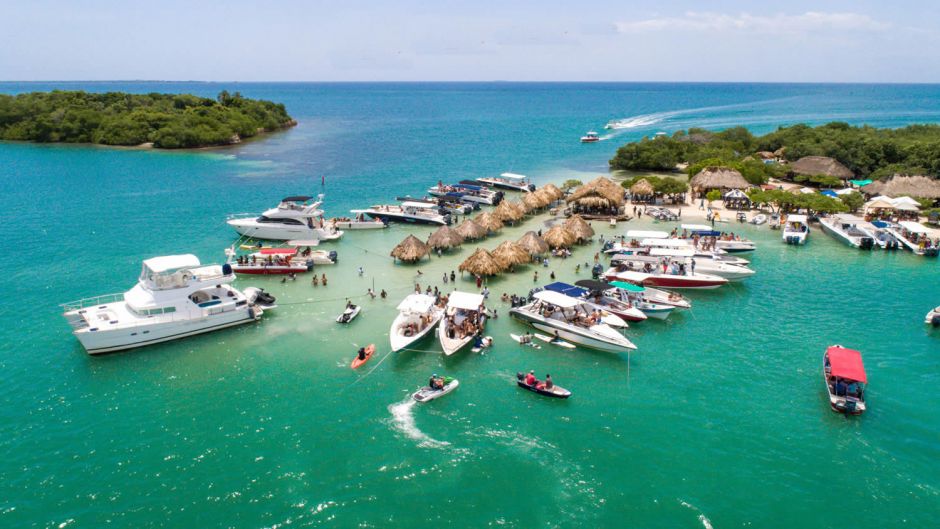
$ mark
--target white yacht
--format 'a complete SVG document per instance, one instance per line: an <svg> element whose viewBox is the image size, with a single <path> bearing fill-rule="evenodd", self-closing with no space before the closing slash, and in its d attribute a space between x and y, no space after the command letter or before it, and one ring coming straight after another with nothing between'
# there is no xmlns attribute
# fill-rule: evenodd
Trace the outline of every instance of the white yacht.
<svg viewBox="0 0 940 529"><path fill-rule="evenodd" d="M323 195L316 196L316 201L311 202L314 197L301 195L286 197L275 207L264 212L261 216L244 218L232 218L226 222L241 235L257 239L278 240L304 239L333 240L340 238L343 234L336 226L324 221L321 208Z"/></svg>
<svg viewBox="0 0 940 529"><path fill-rule="evenodd" d="M791 214L786 216L786 222L783 228L782 238L784 242L788 244L801 245L805 244L809 234L810 230L808 223L808 219L806 215L798 214Z"/></svg>
<svg viewBox="0 0 940 529"><path fill-rule="evenodd" d="M526 192L533 191L536 189L535 184L531 183L526 175L517 174L509 172L505 172L497 177L486 177L475 179L484 184L503 189Z"/></svg>
<svg viewBox="0 0 940 529"><path fill-rule="evenodd" d="M864 219L850 214L837 214L826 217L818 218L822 229L841 241L855 248L869 250L875 246L875 236L864 227L865 223Z"/></svg>
<svg viewBox="0 0 940 529"><path fill-rule="evenodd" d="M84 299L62 305L65 310L64 316L72 327L74 334L90 355L129 349L181 338L259 320L264 312L256 288L248 296L228 284L236 278L230 266L210 265L202 266L195 255L185 254L150 258L144 261L138 284L127 292Z"/></svg>
<svg viewBox="0 0 940 529"><path fill-rule="evenodd" d="M553 291L545 290L533 294L534 301L523 306L512 308L510 314L551 335L557 334L560 339L588 347L610 352L619 352L636 349L635 345L628 339L605 323L593 322L589 320L593 309L583 301Z"/></svg>
<svg viewBox="0 0 940 529"><path fill-rule="evenodd" d="M439 225L448 225L452 222L450 215L442 215L437 205L425 202L405 201L398 205L376 205L364 210L353 210L353 213L363 213L373 218L379 219L385 223L394 221L399 222Z"/></svg>
<svg viewBox="0 0 940 529"><path fill-rule="evenodd" d="M475 337L481 335L486 319L486 310L484 304L485 299L482 295L455 291L450 293L443 320L438 328L438 334L444 353L449 356L469 345Z"/></svg>
<svg viewBox="0 0 940 529"><path fill-rule="evenodd" d="M440 307L436 306L434 297L423 294L410 294L397 306L399 313L391 325L389 335L392 352L397 352L407 347L430 333L440 321L444 312Z"/></svg>
<svg viewBox="0 0 940 529"><path fill-rule="evenodd" d="M704 238L713 238L714 248L720 250L730 253L734 253L754 251L757 248L754 242L739 236L731 238L730 235L717 230L710 226L697 224L681 224L682 229L690 232L691 236L698 236L701 241ZM685 240L695 243L691 237Z"/></svg>
<svg viewBox="0 0 940 529"><path fill-rule="evenodd" d="M687 270L712 275L734 281L745 279L754 275L755 271L747 267L698 256L690 249L652 248L645 254L619 254L612 257L611 266L626 265L628 269L637 270L644 270L648 268L661 271L663 263L674 272L682 274Z"/></svg>

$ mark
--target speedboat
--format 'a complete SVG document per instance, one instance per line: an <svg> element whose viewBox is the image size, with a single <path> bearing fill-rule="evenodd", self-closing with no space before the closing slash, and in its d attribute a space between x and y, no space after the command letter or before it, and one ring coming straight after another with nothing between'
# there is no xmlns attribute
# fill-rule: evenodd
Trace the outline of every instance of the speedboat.
<svg viewBox="0 0 940 529"><path fill-rule="evenodd" d="M863 413L866 409L864 394L866 389L867 378L864 368L860 351L845 348L840 345L835 345L827 348L824 357L824 381L832 410L841 413L855 415Z"/></svg>
<svg viewBox="0 0 940 529"><path fill-rule="evenodd" d="M683 289L715 289L728 283L727 279L718 276L693 272L687 268L685 274L662 273L661 268L654 268L648 272L629 270L620 270L616 268L611 268L602 274L608 281L623 281L644 286Z"/></svg>
<svg viewBox="0 0 940 529"><path fill-rule="evenodd" d="M592 308L601 312L601 321L615 328L624 328L628 327L627 321L642 321L648 319L644 313L630 304L611 298L604 297L601 293L596 293L587 288L576 286L561 282L556 282L543 286L544 290L552 291L581 300Z"/></svg>
<svg viewBox="0 0 940 529"><path fill-rule="evenodd" d="M927 313L925 320L925 324L931 325L934 327L940 327L940 305Z"/></svg>
<svg viewBox="0 0 940 529"><path fill-rule="evenodd" d="M551 388L547 387L545 382L536 381L536 384L528 384L525 380L525 375L520 372L516 376L518 386L538 394L549 397L565 399L569 398L571 396L571 392L564 388L553 384Z"/></svg>
<svg viewBox="0 0 940 529"><path fill-rule="evenodd" d="M437 205L424 202L406 201L398 205L376 205L364 210L353 210L353 213L362 213L386 223L394 221L399 222L438 225L448 225L452 222L450 215L439 214Z"/></svg>
<svg viewBox="0 0 940 529"><path fill-rule="evenodd" d="M786 217L785 224L782 231L782 238L785 243L795 245L802 245L806 243L810 230L808 223L808 219L806 215L798 214L791 214Z"/></svg>
<svg viewBox="0 0 940 529"><path fill-rule="evenodd" d="M436 389L429 386L425 386L421 388L412 395L412 398L419 403L427 402L438 398L456 389L459 385L459 380L449 377L443 377L444 386L440 389Z"/></svg>
<svg viewBox="0 0 940 529"><path fill-rule="evenodd" d="M490 190L486 187L462 183L447 185L441 183L428 189L428 193L433 196L440 197L451 195L455 193L460 195L461 200L469 202L474 202L486 205L495 205L499 203L502 197L500 192Z"/></svg>
<svg viewBox="0 0 940 529"><path fill-rule="evenodd" d="M880 248L886 250L899 250L900 244L896 237L888 231L889 223L882 221L874 220L870 223L872 228L871 232L874 238L874 243Z"/></svg>
<svg viewBox="0 0 940 529"><path fill-rule="evenodd" d="M666 270L681 275L686 271L693 272L701 272L734 281L742 280L752 276L757 272L745 266L731 264L710 258L696 257L694 251L690 249L652 248L645 254L635 254L631 255L619 254L612 257L611 266L625 266L627 270L662 270L665 264Z"/></svg>
<svg viewBox="0 0 940 529"><path fill-rule="evenodd" d="M859 249L869 250L873 248L875 239L874 235L861 226L865 221L857 216L846 214L836 214L818 219L823 230L842 242Z"/></svg>
<svg viewBox="0 0 940 529"><path fill-rule="evenodd" d="M686 239L693 243L694 247L706 242L715 249L722 250L729 253L735 253L753 251L756 249L754 242L741 237L715 230L711 226L696 224L682 224L681 228L686 231L690 232L690 238ZM698 244L695 243L697 238Z"/></svg>
<svg viewBox="0 0 940 529"><path fill-rule="evenodd" d="M450 356L472 343L475 337L481 335L486 323L486 309L484 305L484 295L455 291L448 295L448 300L441 323L438 328L438 336L445 355Z"/></svg>
<svg viewBox="0 0 940 529"><path fill-rule="evenodd" d="M274 247L272 248L262 248L255 252L245 255L238 256L233 248L226 249L227 263L236 273L243 274L258 275L295 274L311 271L315 265L335 264L339 255L334 251L313 250L309 247L303 250L292 247Z"/></svg>
<svg viewBox="0 0 940 529"><path fill-rule="evenodd" d="M379 218L369 219L364 213L359 213L352 217L342 217L330 219L329 223L338 229L349 230L383 229L389 226Z"/></svg>
<svg viewBox="0 0 940 529"><path fill-rule="evenodd" d="M598 133L594 131L590 131L580 138L580 143L592 143L599 142L600 140Z"/></svg>
<svg viewBox="0 0 940 529"><path fill-rule="evenodd" d="M677 239L668 238L664 239L644 239L640 241L632 240L627 245L616 243L605 246L604 253L612 253L616 255L651 255L651 251L666 252L670 251L688 253L697 260L708 260L731 265L748 266L751 262L736 255L732 255L723 250L717 249L703 249L694 247L687 239Z"/></svg>
<svg viewBox="0 0 940 529"><path fill-rule="evenodd" d="M241 235L257 239L280 240L300 239L333 240L340 238L344 233L323 220L323 212L321 208L323 195L321 193L314 202L312 196L290 196L285 198L274 208L267 210L260 217L237 218L228 219L227 223Z"/></svg>
<svg viewBox="0 0 940 529"><path fill-rule="evenodd" d="M664 320L677 308L687 309L691 307L690 301L678 294L624 282L616 281L610 283L594 280L581 280L576 282L576 285L591 289L596 292L601 292L606 296L622 302L627 303L640 310L649 318Z"/></svg>
<svg viewBox="0 0 940 529"><path fill-rule="evenodd" d="M761 213L754 216L749 222L755 225L762 225L767 222L768 218L766 214Z"/></svg>
<svg viewBox="0 0 940 529"><path fill-rule="evenodd" d="M416 342L430 333L440 321L444 312L440 307L436 306L434 297L423 294L410 294L398 306L399 313L390 326L389 336L392 352L396 352L406 348L411 344Z"/></svg>
<svg viewBox="0 0 940 529"><path fill-rule="evenodd" d="M903 247L911 251L916 255L931 257L937 257L940 252L940 248L932 244L929 236L931 232L922 225L916 222L908 221L901 221L894 225L888 225L886 229L890 234L892 234Z"/></svg>
<svg viewBox="0 0 940 529"><path fill-rule="evenodd" d="M534 191L536 188L535 184L531 183L525 175L506 172L496 177L484 177L475 179L480 183L502 189L525 192Z"/></svg>
<svg viewBox="0 0 940 529"><path fill-rule="evenodd" d="M533 294L534 301L528 304L510 309L510 314L536 328L551 334L556 334L559 338L579 345L610 352L620 352L636 349L635 345L616 330L605 323L596 321L592 318L593 308L583 301L554 291L544 290Z"/></svg>
<svg viewBox="0 0 940 529"><path fill-rule="evenodd" d="M255 302L260 290L255 290L251 297L229 285L237 277L229 265L201 265L197 256L186 254L156 257L145 260L137 285L127 292L84 299L64 304L64 316L72 328L73 333L89 354L109 353L177 339L259 320L265 310ZM273 305L273 299L267 294L267 298Z"/></svg>

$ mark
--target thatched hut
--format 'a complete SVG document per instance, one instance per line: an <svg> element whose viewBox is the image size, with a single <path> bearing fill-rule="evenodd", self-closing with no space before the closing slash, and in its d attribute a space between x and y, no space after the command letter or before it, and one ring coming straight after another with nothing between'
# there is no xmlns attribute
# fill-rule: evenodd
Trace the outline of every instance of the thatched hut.
<svg viewBox="0 0 940 529"><path fill-rule="evenodd" d="M447 226L442 226L430 236L427 243L432 249L447 249L459 246L463 243L464 237L455 230Z"/></svg>
<svg viewBox="0 0 940 529"><path fill-rule="evenodd" d="M526 208L528 212L539 209L543 207L537 197L532 193L527 193L521 197L521 201L522 205Z"/></svg>
<svg viewBox="0 0 940 529"><path fill-rule="evenodd" d="M578 240L578 236L562 225L556 225L547 231L543 236L544 241L552 248L568 248Z"/></svg>
<svg viewBox="0 0 940 529"><path fill-rule="evenodd" d="M564 227L574 234L581 243L588 241L593 236L595 232L588 222L578 215L573 215L564 222Z"/></svg>
<svg viewBox="0 0 940 529"><path fill-rule="evenodd" d="M565 192L550 182L541 188L543 189L552 194L552 195L556 200L565 197Z"/></svg>
<svg viewBox="0 0 940 529"><path fill-rule="evenodd" d="M747 189L751 186L738 171L730 168L717 166L711 166L703 169L691 178L690 183L692 190L698 193L704 193L710 190L715 189L723 191L734 189Z"/></svg>
<svg viewBox="0 0 940 529"><path fill-rule="evenodd" d="M399 260L412 263L417 261L430 254L431 250L429 246L413 235L409 235L391 251L390 255Z"/></svg>
<svg viewBox="0 0 940 529"><path fill-rule="evenodd" d="M507 264L511 267L517 265L527 264L531 261L531 257L528 251L516 242L510 241L505 241L492 250L492 255L502 262Z"/></svg>
<svg viewBox="0 0 940 529"><path fill-rule="evenodd" d="M538 201L541 208L552 204L555 200L554 194L550 191L543 188L531 193Z"/></svg>
<svg viewBox="0 0 940 529"><path fill-rule="evenodd" d="M520 219L524 217L528 213L527 209L521 201L511 201L510 204L518 213Z"/></svg>
<svg viewBox="0 0 940 529"><path fill-rule="evenodd" d="M502 261L486 250L482 248L478 248L473 254L460 264L458 268L461 272L465 271L474 275L485 276L490 276L498 274L507 268L508 264Z"/></svg>
<svg viewBox="0 0 940 529"><path fill-rule="evenodd" d="M542 255L549 252L549 246L535 231L528 231L516 242L532 256Z"/></svg>
<svg viewBox="0 0 940 529"><path fill-rule="evenodd" d="M466 219L454 230L466 240L475 240L483 238L487 235L487 229L481 226L472 219Z"/></svg>
<svg viewBox="0 0 940 529"><path fill-rule="evenodd" d="M630 192L635 195L651 195L655 193L655 190L653 186L647 179L643 178L633 184L630 188Z"/></svg>
<svg viewBox="0 0 940 529"><path fill-rule="evenodd" d="M507 222L512 223L522 218L525 214L525 213L517 209L513 204L508 201L504 200L497 206L493 212L493 215L503 222Z"/></svg>
<svg viewBox="0 0 940 529"><path fill-rule="evenodd" d="M886 182L874 182L862 188L863 192L868 195L885 195L891 197L909 196L914 197L928 198L936 200L940 199L940 180L934 179L924 176L914 176L896 175Z"/></svg>
<svg viewBox="0 0 940 529"><path fill-rule="evenodd" d="M578 210L603 213L607 214L619 209L625 203L623 188L619 185L604 177L599 177L576 189L566 200L570 204Z"/></svg>
<svg viewBox="0 0 940 529"><path fill-rule="evenodd" d="M497 231L503 227L503 223L497 216L490 212L483 212L473 219L476 223L484 228L489 232L493 232Z"/></svg>
<svg viewBox="0 0 940 529"><path fill-rule="evenodd" d="M807 156L801 158L789 166L791 172L795 174L811 176L821 175L832 176L845 180L853 178L854 174L848 168L838 161L830 157L818 156Z"/></svg>

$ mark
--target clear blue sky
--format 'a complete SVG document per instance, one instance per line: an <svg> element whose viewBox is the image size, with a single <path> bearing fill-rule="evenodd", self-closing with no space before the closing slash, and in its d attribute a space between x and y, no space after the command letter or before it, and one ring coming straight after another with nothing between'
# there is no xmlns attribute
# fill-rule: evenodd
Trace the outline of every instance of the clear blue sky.
<svg viewBox="0 0 940 529"><path fill-rule="evenodd" d="M0 0L0 80L99 80L122 79L256 81L412 81L416 80L623 81L733 81L940 82L940 2L823 0L778 2L639 0L366 1L228 1Z"/></svg>

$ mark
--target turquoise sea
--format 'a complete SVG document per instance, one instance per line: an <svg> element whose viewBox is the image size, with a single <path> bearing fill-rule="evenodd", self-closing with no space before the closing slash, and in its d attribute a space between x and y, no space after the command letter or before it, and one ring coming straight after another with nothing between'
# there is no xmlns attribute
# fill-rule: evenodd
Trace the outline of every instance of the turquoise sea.
<svg viewBox="0 0 940 529"><path fill-rule="evenodd" d="M507 335L524 329L497 298L503 292L523 293L533 286L532 266L489 283L500 317L487 327L497 344L483 355L464 353L445 359L432 339L415 350L388 356L387 332L398 302L416 283L436 285L474 246L413 266L394 265L387 252L409 232L425 238L430 229L397 227L378 233L350 233L335 245L341 263L326 269L329 287L269 278L239 278L238 286L263 285L282 303L260 323L132 352L91 358L71 335L57 305L77 298L126 290L133 285L144 257L192 251L205 262L219 261L235 236L223 222L228 214L263 211L288 194L324 192L328 215L417 193L437 182L515 171L543 182L597 176L620 143L659 131L743 124L760 133L788 123L838 120L884 127L940 120L940 86L722 84L238 84L112 82L108 83L0 83L0 92L64 89L188 92L211 96L223 89L282 102L301 124L294 129L222 150L163 152L64 145L0 143L0 218L5 291L0 313L0 527L148 527L638 527L643 528L820 527L936 527L940 511L940 335L923 324L924 313L940 303L939 262L901 253L855 252L816 229L806 247L787 247L768 229L733 226L761 244L752 257L757 276L719 291L691 294L693 311L631 326L628 335L640 348L629 357L583 350L520 348ZM822 350L834 342L862 350L870 380L868 413L851 419L829 411L820 374ZM515 387L514 373L531 368L575 392L569 401L549 401ZM457 392L417 407L407 397L434 372L460 378ZM611 119L630 119L633 126L596 145L580 145L577 137ZM596 244L538 271L574 282L575 264L593 260ZM345 328L333 322L348 296L364 304L362 316ZM348 367L357 346L377 343L378 355L358 373ZM541 216L482 243L487 248L543 225ZM645 221L596 229L607 236L635 227L664 226ZM371 286L390 292L388 300L364 298ZM476 289L467 277L459 288Z"/></svg>

